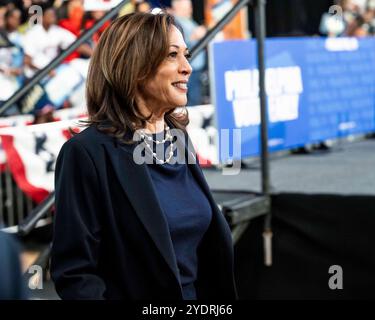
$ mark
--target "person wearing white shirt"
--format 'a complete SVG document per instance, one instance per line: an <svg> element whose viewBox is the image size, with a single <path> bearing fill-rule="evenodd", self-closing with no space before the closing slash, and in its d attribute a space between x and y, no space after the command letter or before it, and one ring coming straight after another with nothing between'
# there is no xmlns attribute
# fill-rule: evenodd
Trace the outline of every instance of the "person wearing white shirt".
<svg viewBox="0 0 375 320"><path fill-rule="evenodd" d="M26 34L23 43L25 54L25 73L27 77L32 77L35 73L37 71L45 67L56 57L57 57L61 50L68 48L76 39L75 35L67 30L56 25L56 15L54 7L47 7L43 12L43 17L42 24L38 24L32 27ZM80 53L87 56L91 56L92 50L87 44L83 44L76 50Z"/></svg>

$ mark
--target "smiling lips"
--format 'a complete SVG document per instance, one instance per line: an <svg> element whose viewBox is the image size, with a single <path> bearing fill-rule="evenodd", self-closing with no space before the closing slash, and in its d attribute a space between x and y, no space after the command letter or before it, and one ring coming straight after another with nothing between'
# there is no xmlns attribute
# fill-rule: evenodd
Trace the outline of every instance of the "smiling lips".
<svg viewBox="0 0 375 320"><path fill-rule="evenodd" d="M187 83L187 81L183 81L185 80L181 81L180 81L172 83L173 86L185 92L187 92L188 88Z"/></svg>

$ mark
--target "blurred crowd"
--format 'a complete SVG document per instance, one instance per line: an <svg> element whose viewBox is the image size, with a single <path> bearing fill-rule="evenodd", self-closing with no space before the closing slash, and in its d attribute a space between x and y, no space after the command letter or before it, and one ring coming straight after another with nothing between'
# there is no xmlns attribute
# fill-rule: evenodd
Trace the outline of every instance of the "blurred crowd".
<svg viewBox="0 0 375 320"><path fill-rule="evenodd" d="M96 22L102 18L111 7L102 2L102 7L97 1L81 0L20 0L16 1L0 0L0 106L6 101L22 86L29 81L37 72L45 67L65 49L71 45L83 32L91 28ZM108 21L87 41L68 57L61 66L51 71L47 77L32 91L11 108L6 111L6 115L12 115L22 113L32 113L35 117L35 123L40 123L53 121L53 110L72 107L71 97L75 94L84 99L84 85L89 59L102 33L111 22ZM183 28L188 46L191 47L206 34L206 30L203 26L199 26L192 18L193 10L191 0L172 0L168 9L176 18ZM193 61L194 72L191 78L189 104L197 105L202 103L200 80L201 72L206 67L206 59L204 52ZM147 1L141 0L133 0L122 8L119 14L122 15L133 12L149 12L153 9L151 4Z"/></svg>
<svg viewBox="0 0 375 320"><path fill-rule="evenodd" d="M330 8L330 12L324 13L321 20L320 28L320 32L324 35L332 37L340 37L344 36L351 37L349 36L357 37L370 36L375 34L375 0L339 0Z"/></svg>
<svg viewBox="0 0 375 320"><path fill-rule="evenodd" d="M28 82L37 72L45 67L84 32L94 26L96 22L102 18L110 8L109 1L85 0L0 0L0 107L20 88ZM13 115L23 113L34 114L36 123L53 121L53 110L84 104L84 87L89 59L101 35L110 23L109 20L88 40L66 59L63 64L55 69L32 90L7 111L4 115ZM323 14L320 25L320 33L331 37L346 36L366 36L375 34L375 0L337 0L327 13ZM193 18L192 0L173 0L168 2L167 10L175 16L178 22L182 26L188 47L192 48L207 32L206 27L199 25ZM188 106L209 103L207 63L206 53L203 52L192 61L193 73L190 78L188 98ZM120 16L132 12L150 12L153 8L155 1L132 0L120 10Z"/></svg>
<svg viewBox="0 0 375 320"><path fill-rule="evenodd" d="M82 0L62 1L24 0L22 1L1 1L0 6L0 31L1 35L0 56L0 81L2 88L0 95L0 104L6 101L16 91L33 77L35 73L47 65L63 50L70 46L83 31L90 28L94 23L104 15L105 11L85 11ZM52 99L45 91L47 83L56 76L56 83L62 82L57 77L61 70L51 70L48 78L44 79L41 87L43 92L29 107L25 109L26 100L30 105L30 99L26 99L6 112L9 114L17 114L21 109L35 113L37 122L46 122L56 108L68 107L67 100L61 95ZM65 60L66 65L78 58L87 60L91 55L100 35L108 24L105 24L92 38L81 46ZM40 7L32 7L36 4ZM81 63L81 73L83 68Z"/></svg>

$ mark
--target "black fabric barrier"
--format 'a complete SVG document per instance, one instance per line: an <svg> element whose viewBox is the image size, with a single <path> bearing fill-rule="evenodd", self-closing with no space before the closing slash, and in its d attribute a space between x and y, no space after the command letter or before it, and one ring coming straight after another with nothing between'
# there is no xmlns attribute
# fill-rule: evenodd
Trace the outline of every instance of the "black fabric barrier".
<svg viewBox="0 0 375 320"><path fill-rule="evenodd" d="M235 264L236 280L240 299L375 299L375 196L348 196L326 195L288 194L279 194L272 197L273 256L273 266L269 267L264 266L263 259L263 242L262 237L264 216L252 220L249 226L238 242L235 247ZM343 275L343 289L329 289L329 278L338 274L328 272L331 265L338 265L342 267Z"/></svg>

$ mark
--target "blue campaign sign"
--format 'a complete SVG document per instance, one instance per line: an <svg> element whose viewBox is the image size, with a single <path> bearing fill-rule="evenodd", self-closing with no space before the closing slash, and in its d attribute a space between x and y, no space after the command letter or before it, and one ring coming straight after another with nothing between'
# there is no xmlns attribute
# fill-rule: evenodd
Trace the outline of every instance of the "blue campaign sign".
<svg viewBox="0 0 375 320"><path fill-rule="evenodd" d="M266 85L269 125L269 147L271 152L356 133L363 133L375 130L375 38L355 39L351 38L277 38L266 40ZM256 62L256 44L254 40L230 41L214 43L210 47L212 94L216 108L217 129L241 129L241 157L259 154L259 126L260 122L258 74ZM220 155L221 162L227 160L230 155ZM233 145L228 148L232 151Z"/></svg>

